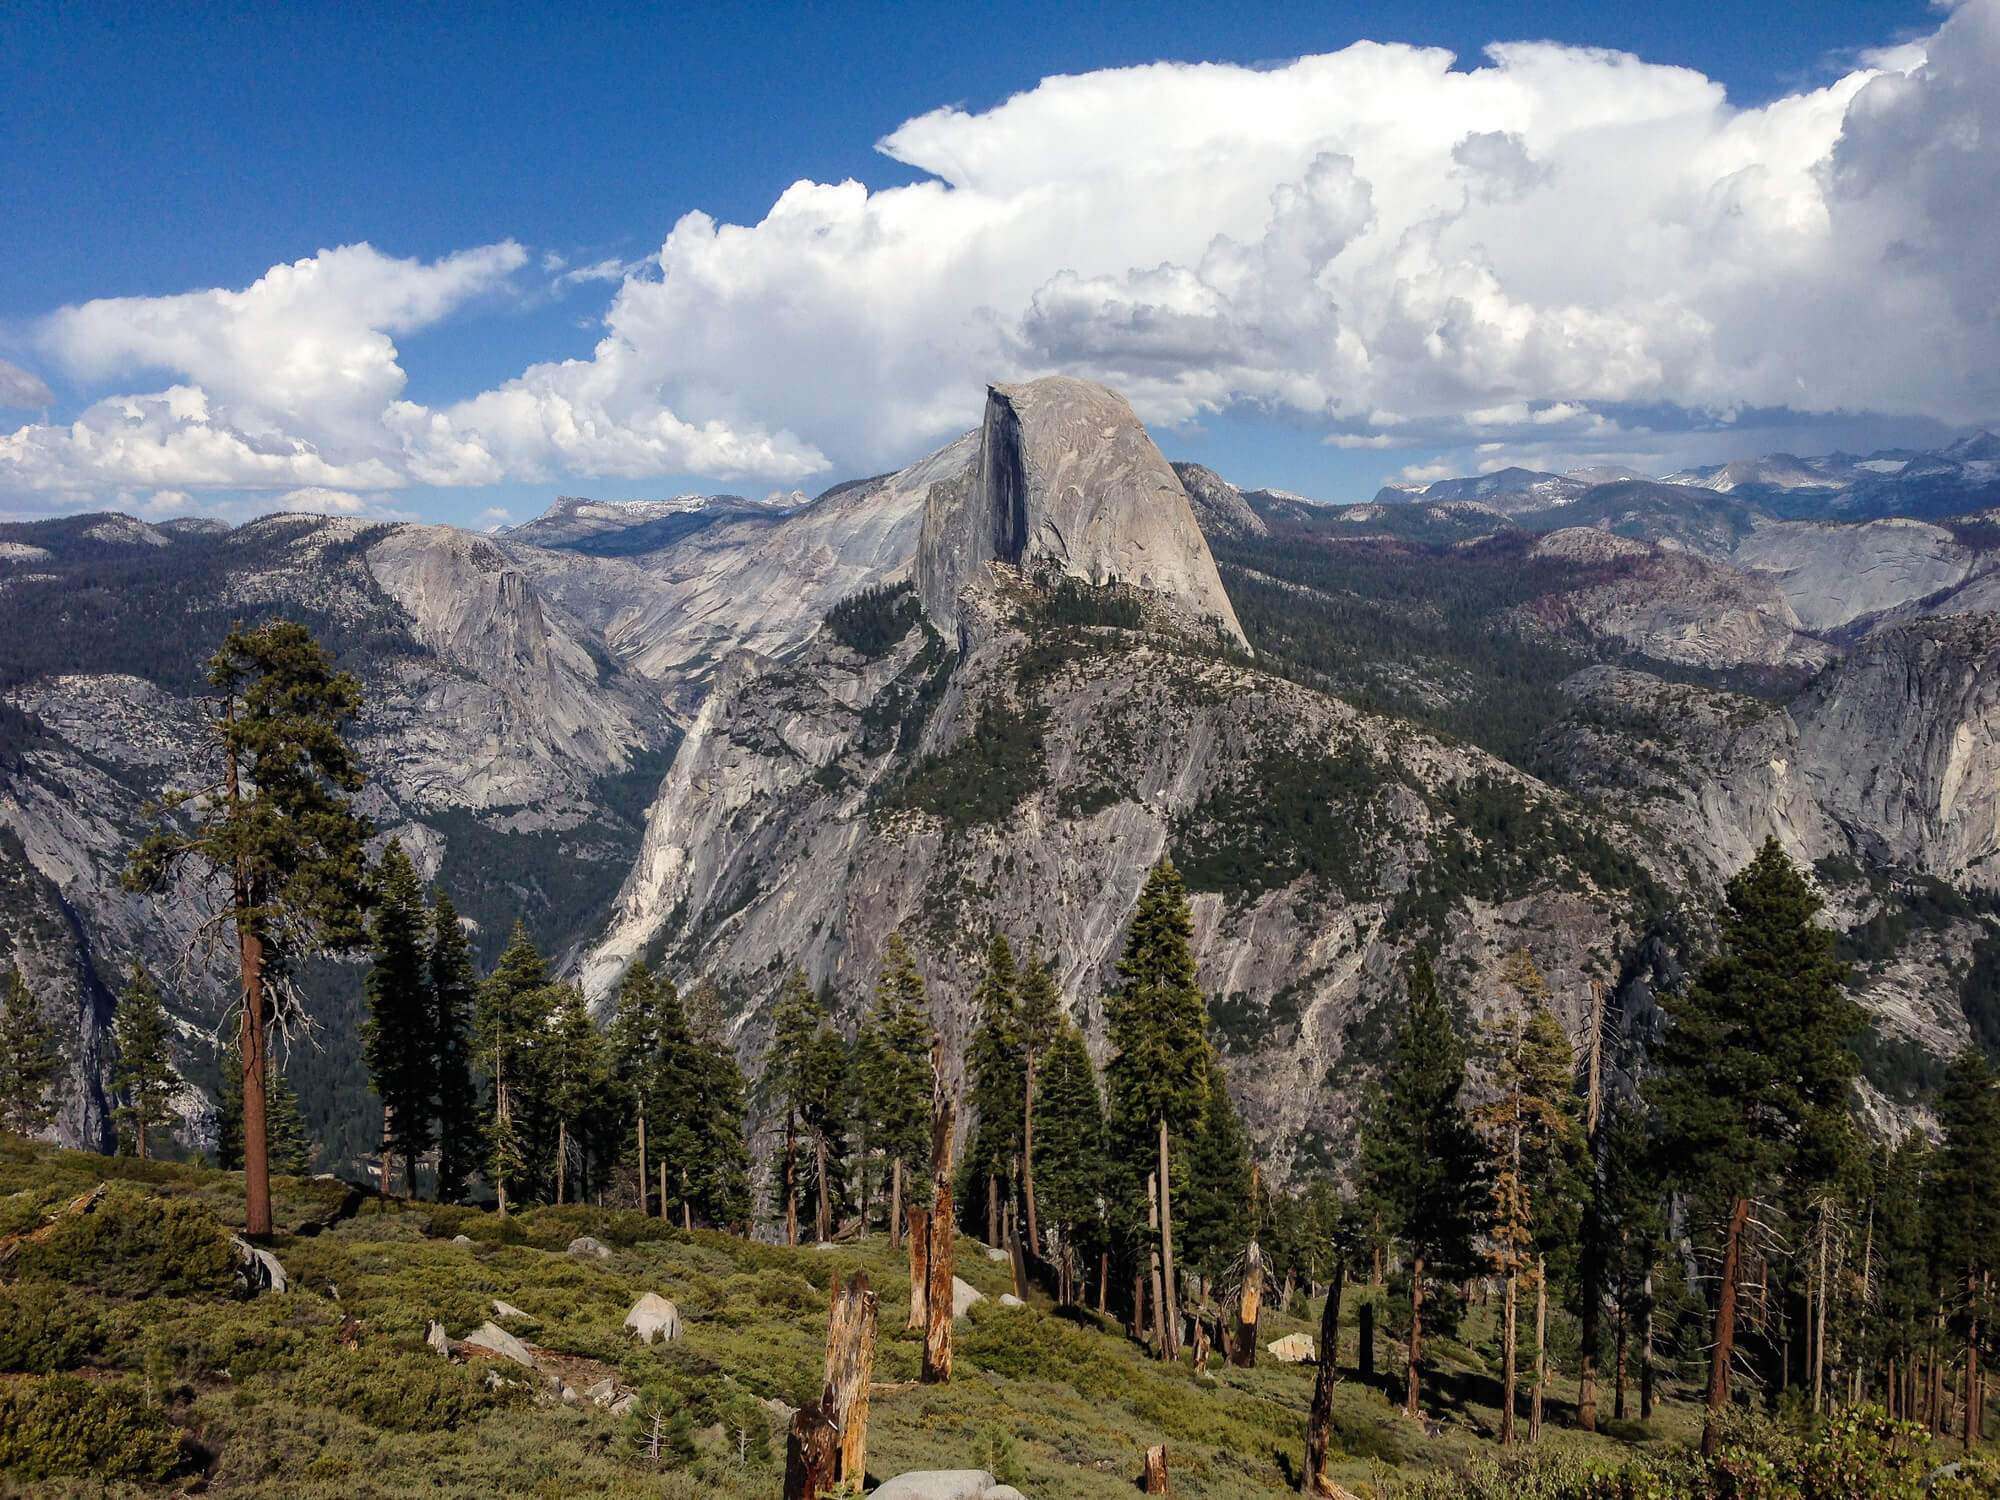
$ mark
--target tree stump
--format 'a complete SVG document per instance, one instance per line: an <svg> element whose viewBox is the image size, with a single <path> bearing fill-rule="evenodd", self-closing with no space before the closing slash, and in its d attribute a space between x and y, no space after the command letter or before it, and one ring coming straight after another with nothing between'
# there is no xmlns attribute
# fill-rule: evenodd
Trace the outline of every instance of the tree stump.
<svg viewBox="0 0 2000 1500"><path fill-rule="evenodd" d="M1323 1496L1330 1493L1325 1475L1329 1448L1333 1393L1337 1377L1340 1306L1344 1290L1344 1262L1337 1262L1323 1309L1319 1333L1318 1365L1307 1427L1305 1491L1309 1496Z"/></svg>
<svg viewBox="0 0 2000 1500"><path fill-rule="evenodd" d="M923 1207L912 1205L907 1209L910 1294L910 1305L906 1328L911 1331L925 1331L929 1327L926 1313L927 1297L929 1241L929 1213Z"/></svg>
<svg viewBox="0 0 2000 1500"><path fill-rule="evenodd" d="M1146 1453L1142 1488L1144 1493L1163 1495L1168 1493L1166 1446L1161 1444L1149 1447Z"/></svg>
<svg viewBox="0 0 2000 1500"><path fill-rule="evenodd" d="M836 1426L819 1405L809 1403L794 1414L788 1436L784 1500L817 1500L836 1485L839 1459L839 1434Z"/></svg>
<svg viewBox="0 0 2000 1500"><path fill-rule="evenodd" d="M859 1494L863 1481L869 1408L869 1390L878 1318L878 1300L864 1273L858 1273L843 1287L837 1272L833 1279L832 1303L821 1409L838 1430L838 1457L836 1478L841 1487Z"/></svg>
<svg viewBox="0 0 2000 1500"><path fill-rule="evenodd" d="M933 1034L932 1182L933 1188L928 1234L926 1309L928 1319L922 1373L924 1383L948 1383L951 1375L954 1302L953 1291L954 1252L953 1163L956 1100L945 1092L942 1036Z"/></svg>
<svg viewBox="0 0 2000 1500"><path fill-rule="evenodd" d="M1234 1345L1228 1362L1240 1368L1254 1368L1264 1279L1264 1267L1260 1246L1253 1239L1247 1248Z"/></svg>

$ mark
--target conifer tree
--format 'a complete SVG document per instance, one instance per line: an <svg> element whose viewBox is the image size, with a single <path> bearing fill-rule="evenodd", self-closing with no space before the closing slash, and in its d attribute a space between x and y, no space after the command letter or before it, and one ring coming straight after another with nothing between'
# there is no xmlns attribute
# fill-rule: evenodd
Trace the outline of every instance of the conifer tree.
<svg viewBox="0 0 2000 1500"><path fill-rule="evenodd" d="M1935 1353L1932 1322L1939 1291L1934 1254L1937 1237L1935 1222L1937 1153L1922 1130L1913 1128L1883 1161L1874 1197L1870 1251L1876 1330L1872 1339L1885 1381L1885 1403L1892 1415L1911 1421L1922 1415L1915 1377L1920 1358Z"/></svg>
<svg viewBox="0 0 2000 1500"><path fill-rule="evenodd" d="M1211 1051L1206 1072L1206 1100L1201 1117L1188 1134L1185 1169L1178 1197L1183 1260L1187 1267L1211 1281L1221 1276L1253 1236L1251 1217L1254 1198L1262 1195L1253 1189L1248 1140L1228 1090L1226 1075ZM1267 1264L1275 1270L1278 1264L1275 1240Z"/></svg>
<svg viewBox="0 0 2000 1500"><path fill-rule="evenodd" d="M1094 1068L1081 1031L1065 1018L1057 1026L1040 1068L1037 1107L1040 1166L1039 1198L1044 1220L1057 1238L1059 1283L1064 1302L1075 1302L1080 1294L1081 1269L1086 1253L1103 1239L1102 1201L1107 1169L1103 1110Z"/></svg>
<svg viewBox="0 0 2000 1500"><path fill-rule="evenodd" d="M46 1019L18 970L11 970L0 994L0 1109L10 1129L27 1136L45 1127L54 1116L51 1094L62 1063L55 1027Z"/></svg>
<svg viewBox="0 0 2000 1500"><path fill-rule="evenodd" d="M1042 1252L1034 1172L1035 1120L1038 1066L1065 1015L1056 980L1039 953L1033 951L1020 978L1017 1010L1024 1082L1022 1116L1021 1176L1030 1251L1039 1258Z"/></svg>
<svg viewBox="0 0 2000 1500"><path fill-rule="evenodd" d="M780 1205L785 1217L787 1244L797 1244L799 1186L802 1167L799 1157L800 1131L822 1091L819 1077L820 1033L825 1017L803 969L795 969L788 978L772 1015L772 1037L761 1062L767 1088L785 1107L786 1127L777 1179Z"/></svg>
<svg viewBox="0 0 2000 1500"><path fill-rule="evenodd" d="M1805 1184L1830 1178L1849 1128L1845 1105L1859 1062L1849 1044L1863 1024L1861 1009L1844 993L1846 969L1833 952L1831 935L1811 920L1822 904L1772 838L1729 884L1719 920L1721 948L1682 995L1662 997L1670 1026L1658 1051L1651 1096L1662 1120L1667 1156L1678 1185L1726 1204L1702 1452L1710 1457L1718 1450L1735 1342L1744 1239L1752 1201L1767 1185L1789 1176Z"/></svg>
<svg viewBox="0 0 2000 1500"><path fill-rule="evenodd" d="M919 1175L910 1170L927 1158L930 1144L931 1029L923 980L902 934L892 933L886 944L874 1007L856 1039L856 1066L861 1148L881 1158L891 1187L888 1224L892 1239L898 1235L902 1210Z"/></svg>
<svg viewBox="0 0 2000 1500"><path fill-rule="evenodd" d="M1938 1101L1943 1138L1933 1192L1939 1282L1950 1291L1948 1302L1964 1356L1967 1390L1977 1388L1980 1346L1992 1336L1992 1276L2000 1256L2000 1083L1982 1052L1970 1048L1953 1062ZM1970 1450L1980 1436L1982 1402L1974 1400L1967 1409L1966 1445Z"/></svg>
<svg viewBox="0 0 2000 1500"><path fill-rule="evenodd" d="M587 1201L589 1160L584 1146L594 1132L595 1117L607 1102L609 1075L604 1040L590 1014L580 986L570 982L557 987L553 1018L545 1046L549 1105L557 1123L555 1202Z"/></svg>
<svg viewBox="0 0 2000 1500"><path fill-rule="evenodd" d="M1022 1062L1019 1005L1019 977L1011 948L1003 934L995 933L989 941L986 966L973 996L975 1027L966 1052L970 1081L969 1103L975 1117L964 1165L971 1182L985 1181L988 1243L997 1246L1002 1238L999 1217L1002 1182L1011 1194L1025 1123L1021 1112L1027 1086Z"/></svg>
<svg viewBox="0 0 2000 1500"><path fill-rule="evenodd" d="M518 920L496 969L478 989L478 1053L488 1081L491 1112L487 1132L487 1175L495 1188L501 1215L506 1215L510 1193L525 1187L533 1168L536 1127L543 1081L541 1048L551 1005L546 966Z"/></svg>
<svg viewBox="0 0 2000 1500"><path fill-rule="evenodd" d="M267 1126L268 1156L271 1171L276 1175L303 1176L310 1168L312 1149L297 1095L283 1071L273 1062L268 1090Z"/></svg>
<svg viewBox="0 0 2000 1500"><path fill-rule="evenodd" d="M1465 1054L1449 1010L1440 994L1428 955L1419 949L1408 974L1408 1004L1395 1032L1394 1053L1372 1098L1362 1138L1362 1168L1367 1190L1389 1233L1405 1247L1410 1259L1411 1314L1405 1411L1418 1417L1423 1345L1423 1298L1427 1279L1455 1279L1470 1266L1474 1200L1478 1178L1476 1144L1458 1102L1465 1078Z"/></svg>
<svg viewBox="0 0 2000 1500"><path fill-rule="evenodd" d="M114 1017L118 1057L112 1073L112 1087L126 1101L115 1111L139 1160L148 1159L151 1137L168 1122L171 1101L179 1091L182 1080L172 1065L168 1045L171 1026L158 993L142 963L135 963L129 983Z"/></svg>
<svg viewBox="0 0 2000 1500"><path fill-rule="evenodd" d="M683 1194L690 1213L714 1227L742 1226L750 1216L749 1160L744 1138L745 1080L731 1048L713 1037L696 1032L692 1043L695 1055L693 1110L697 1147L682 1164Z"/></svg>
<svg viewBox="0 0 2000 1500"><path fill-rule="evenodd" d="M1186 1136L1200 1125L1210 1090L1206 1000L1198 984L1192 949L1192 921L1183 881L1169 859L1161 861L1150 873L1140 896L1117 970L1121 985L1105 1001L1111 1049L1106 1072L1113 1160L1122 1168L1126 1224L1136 1231L1143 1222L1144 1184L1150 1159L1158 1176L1163 1297L1161 1354L1172 1358L1178 1347L1178 1297L1173 1257L1171 1139Z"/></svg>
<svg viewBox="0 0 2000 1500"><path fill-rule="evenodd" d="M1627 1106L1613 1109L1603 1123L1603 1182L1595 1204L1595 1221L1602 1236L1604 1272L1614 1311L1614 1418L1624 1420L1626 1382L1632 1342L1650 1310L1648 1288L1662 1249L1665 1226L1658 1175L1646 1123L1639 1109Z"/></svg>
<svg viewBox="0 0 2000 1500"><path fill-rule="evenodd" d="M435 1082L434 1100L437 1148L437 1197L449 1203L462 1197L468 1179L478 1170L484 1153L479 1094L473 1071L477 981L469 945L452 902L439 891L431 909L428 963L429 1026Z"/></svg>
<svg viewBox="0 0 2000 1500"><path fill-rule="evenodd" d="M431 1146L438 1072L428 952L430 921L417 872L398 841L391 838L378 865L371 923L372 963L365 980L366 1019L361 1029L362 1050L372 1085L384 1108L384 1183L387 1187L387 1160L399 1156L403 1162L405 1199L416 1195L418 1160Z"/></svg>
<svg viewBox="0 0 2000 1500"><path fill-rule="evenodd" d="M132 889L159 891L189 859L207 867L219 880L217 920L232 924L237 935L245 1150L245 1232L258 1237L272 1232L266 1126L266 1032L272 1016L271 982L307 951L352 949L365 942L367 820L354 813L348 798L364 781L344 735L362 705L358 680L334 669L333 660L301 624L275 619L251 631L235 626L207 665L209 683L220 693L219 712L210 728L218 775L207 785L172 793L163 800L165 822L133 852L124 877ZM191 828L174 819L182 809L193 810Z"/></svg>

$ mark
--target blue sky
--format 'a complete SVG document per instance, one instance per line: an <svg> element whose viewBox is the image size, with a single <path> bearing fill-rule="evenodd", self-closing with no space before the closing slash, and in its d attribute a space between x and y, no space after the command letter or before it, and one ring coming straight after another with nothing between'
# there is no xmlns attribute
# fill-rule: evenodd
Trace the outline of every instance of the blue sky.
<svg viewBox="0 0 2000 1500"><path fill-rule="evenodd" d="M1126 388L1167 449L1249 482L1359 499L1383 479L1523 461L1667 464L1752 451L1934 441L1993 416L1991 251L1993 147L1968 164L1950 154L1997 93L1993 0L1944 11L1918 3L1799 6L1171 6L8 7L0 63L7 133L0 172L0 430L0 514L117 504L143 513L256 509L278 498L472 523L535 512L551 495L806 488L915 457L977 409L979 381L1070 369ZM664 244L689 212L764 231ZM1485 58L1488 43L1542 40L1560 47ZM1452 74L1413 59L1412 46L1452 52ZM1156 62L1239 64L1226 72L1147 69ZM319 251L370 246L333 268Z"/></svg>

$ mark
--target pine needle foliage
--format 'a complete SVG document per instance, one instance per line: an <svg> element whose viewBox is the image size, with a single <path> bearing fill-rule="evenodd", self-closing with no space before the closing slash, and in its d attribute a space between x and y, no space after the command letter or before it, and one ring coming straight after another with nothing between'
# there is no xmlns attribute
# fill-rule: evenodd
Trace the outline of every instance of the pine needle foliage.
<svg viewBox="0 0 2000 1500"><path fill-rule="evenodd" d="M181 1088L181 1078L173 1067L169 1051L170 1024L157 989L142 964L135 963L129 984L118 1005L114 1023L118 1057L112 1072L112 1087L124 1101L114 1112L121 1125L121 1144L128 1140L136 1157L148 1159L153 1138L168 1124L171 1102Z"/></svg>

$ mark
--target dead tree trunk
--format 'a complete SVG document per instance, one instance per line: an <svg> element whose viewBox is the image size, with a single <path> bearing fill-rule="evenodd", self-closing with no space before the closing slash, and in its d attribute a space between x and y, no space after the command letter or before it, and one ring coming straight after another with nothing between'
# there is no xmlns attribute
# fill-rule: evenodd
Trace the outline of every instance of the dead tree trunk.
<svg viewBox="0 0 2000 1500"><path fill-rule="evenodd" d="M932 1204L928 1228L927 1327L922 1374L924 1383L949 1383L952 1368L954 1219L952 1171L956 1101L945 1092L942 1036L933 1035Z"/></svg>
<svg viewBox="0 0 2000 1500"><path fill-rule="evenodd" d="M1166 1445L1162 1444L1149 1447L1146 1453L1142 1489L1144 1493L1162 1495L1169 1494L1167 1476Z"/></svg>
<svg viewBox="0 0 2000 1500"><path fill-rule="evenodd" d="M1003 1239L1000 1227L1000 1197L997 1177L989 1173L987 1177L987 1244L994 1249L1003 1248Z"/></svg>
<svg viewBox="0 0 2000 1500"><path fill-rule="evenodd" d="M809 1403L794 1414L788 1434L784 1500L817 1500L832 1489L837 1481L839 1458L839 1431L819 1405Z"/></svg>
<svg viewBox="0 0 2000 1500"><path fill-rule="evenodd" d="M1163 1293L1158 1236L1160 1224L1160 1201L1158 1175L1149 1173L1148 1185L1149 1201L1149 1227L1153 1232L1149 1255L1149 1269L1151 1296L1153 1307L1153 1331L1156 1341L1155 1347L1161 1358L1167 1358L1167 1304Z"/></svg>
<svg viewBox="0 0 2000 1500"><path fill-rule="evenodd" d="M1516 1387L1518 1278L1511 1265L1503 1278L1502 1345L1502 1398L1499 1442L1504 1447L1511 1447L1515 1438L1517 1395Z"/></svg>
<svg viewBox="0 0 2000 1500"><path fill-rule="evenodd" d="M1742 1236L1748 1217L1749 1201L1739 1197L1732 1201L1726 1231L1722 1271L1701 1448L1703 1457L1713 1458L1720 1446L1723 1413L1729 1398L1730 1369L1735 1339Z"/></svg>
<svg viewBox="0 0 2000 1500"><path fill-rule="evenodd" d="M815 1228L817 1243L828 1243L833 1236L832 1208L829 1190L827 1141L823 1132L815 1129L814 1138L816 1181L816 1211Z"/></svg>
<svg viewBox="0 0 2000 1500"><path fill-rule="evenodd" d="M1100 1316L1108 1316L1109 1251L1107 1247L1100 1250L1100 1262L1098 1286L1099 1297L1097 1311Z"/></svg>
<svg viewBox="0 0 2000 1500"><path fill-rule="evenodd" d="M642 1216L646 1215L649 1211L646 1147L645 1116L641 1113L638 1118L637 1134L638 1150L638 1209Z"/></svg>
<svg viewBox="0 0 2000 1500"><path fill-rule="evenodd" d="M838 1431L837 1482L841 1488L859 1494L863 1485L869 1406L869 1389L878 1324L878 1300L864 1273L857 1273L844 1288L837 1272L833 1280L825 1378L821 1406Z"/></svg>
<svg viewBox="0 0 2000 1500"><path fill-rule="evenodd" d="M891 1184L891 1197L888 1230L891 1249L899 1248L901 1244L903 1216L902 1197L902 1161L900 1157L892 1159Z"/></svg>
<svg viewBox="0 0 2000 1500"><path fill-rule="evenodd" d="M1334 1387L1337 1381L1340 1307L1344 1289L1344 1260L1336 1264L1322 1313L1319 1332L1318 1361L1313 1395L1308 1419L1304 1491L1307 1495L1317 1497L1329 1494L1326 1477Z"/></svg>
<svg viewBox="0 0 2000 1500"><path fill-rule="evenodd" d="M1264 1268L1260 1245L1253 1239L1247 1249L1234 1339L1228 1362L1240 1368L1253 1368L1256 1360L1257 1336L1263 1290Z"/></svg>
<svg viewBox="0 0 2000 1500"><path fill-rule="evenodd" d="M1171 1200L1168 1127L1164 1114L1159 1121L1159 1195L1163 1298L1160 1304L1163 1339L1161 1356L1170 1361L1178 1358L1179 1322L1172 1243Z"/></svg>
<svg viewBox="0 0 2000 1500"><path fill-rule="evenodd" d="M1536 1272L1536 1331L1534 1379L1531 1401L1529 1440L1531 1444L1539 1441L1543 1426L1545 1393L1548 1377L1548 1365L1546 1349L1547 1329L1547 1271L1545 1258L1538 1256Z"/></svg>
<svg viewBox="0 0 2000 1500"><path fill-rule="evenodd" d="M796 1156L796 1111L788 1109L786 1123L785 1188L787 1245L796 1247L798 1240L797 1169ZM642 1211L644 1187L642 1170Z"/></svg>
<svg viewBox="0 0 2000 1500"><path fill-rule="evenodd" d="M906 1328L911 1331L924 1331L928 1329L927 1303L929 1240L929 1213L922 1206L912 1205L907 1209L910 1295L910 1306Z"/></svg>

